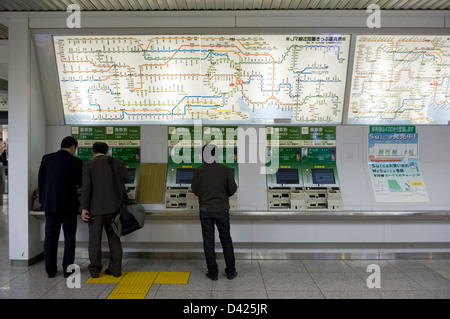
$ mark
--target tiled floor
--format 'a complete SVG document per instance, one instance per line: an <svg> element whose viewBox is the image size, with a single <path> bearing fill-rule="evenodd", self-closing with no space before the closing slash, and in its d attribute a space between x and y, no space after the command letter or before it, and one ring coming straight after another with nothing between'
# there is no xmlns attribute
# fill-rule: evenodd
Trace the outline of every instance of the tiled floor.
<svg viewBox="0 0 450 319"><path fill-rule="evenodd" d="M190 278L186 285L153 284L147 294L146 299L290 299L295 298L312 299L389 298L408 298L421 299L450 298L450 260L293 260L237 260L237 270L239 274L234 280L227 280L223 273L219 275L219 280L214 282L205 277L206 268L204 260L150 259L124 259L123 264L123 271L180 272L190 272ZM29 267L11 267L8 255L7 216L7 204L0 206L0 298L42 299L106 299L116 284L90 284L85 282L89 277L87 266L89 262L86 258L74 261L81 267L81 288L68 289L66 280L60 271L53 280L46 277L43 260ZM367 279L372 274L366 271L369 264L378 264L381 271L381 288L368 288ZM220 269L224 269L224 260L218 260Z"/></svg>

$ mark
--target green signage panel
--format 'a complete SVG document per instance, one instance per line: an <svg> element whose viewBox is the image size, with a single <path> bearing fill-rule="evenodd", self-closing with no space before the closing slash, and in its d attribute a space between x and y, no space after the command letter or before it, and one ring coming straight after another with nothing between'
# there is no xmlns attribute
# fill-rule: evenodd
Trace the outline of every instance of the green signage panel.
<svg viewBox="0 0 450 319"><path fill-rule="evenodd" d="M302 141L302 146L336 146L336 126L309 126L307 127L302 127L302 133L301 137Z"/></svg>
<svg viewBox="0 0 450 319"><path fill-rule="evenodd" d="M79 146L92 146L93 143L98 141L105 142L110 146L129 146L140 147L140 126L73 126L71 129L72 136L78 140Z"/></svg>
<svg viewBox="0 0 450 319"><path fill-rule="evenodd" d="M268 159L273 160L277 160L280 165L288 165L291 163L297 163L301 162L301 159L300 148L293 147L289 148L283 148L279 147L281 148L269 148L267 149L268 155Z"/></svg>
<svg viewBox="0 0 450 319"><path fill-rule="evenodd" d="M310 148L303 147L301 150L301 156L302 162L307 163L331 163L336 162L336 148L332 147L308 147Z"/></svg>
<svg viewBox="0 0 450 319"><path fill-rule="evenodd" d="M136 162L139 163L140 161L140 153L139 155L140 149L138 148L112 148L111 152L111 156L122 160L126 163Z"/></svg>
<svg viewBox="0 0 450 319"><path fill-rule="evenodd" d="M202 139L204 144L213 143L218 146L223 147L232 147L237 146L237 126L203 126L203 132Z"/></svg>
<svg viewBox="0 0 450 319"><path fill-rule="evenodd" d="M173 146L178 144L180 146L202 146L202 133L201 126L168 126L168 142L169 146Z"/></svg>
<svg viewBox="0 0 450 319"><path fill-rule="evenodd" d="M107 133L107 139L120 140L139 140L140 138L140 127L138 126L116 126L112 127L107 127L106 135Z"/></svg>
<svg viewBox="0 0 450 319"><path fill-rule="evenodd" d="M86 162L92 160L93 158L91 151L91 147L78 147L77 150L77 154L76 156L82 160L84 162Z"/></svg>
<svg viewBox="0 0 450 319"><path fill-rule="evenodd" d="M266 127L266 131L267 145L270 146L291 147L296 146L300 146L301 134L301 126L278 126L276 127Z"/></svg>
<svg viewBox="0 0 450 319"><path fill-rule="evenodd" d="M76 126L71 128L72 136L75 138L79 141L79 145L84 145L83 141L102 141L106 140L106 127L100 126L90 126L82 127ZM93 143L85 143L88 144L88 145Z"/></svg>

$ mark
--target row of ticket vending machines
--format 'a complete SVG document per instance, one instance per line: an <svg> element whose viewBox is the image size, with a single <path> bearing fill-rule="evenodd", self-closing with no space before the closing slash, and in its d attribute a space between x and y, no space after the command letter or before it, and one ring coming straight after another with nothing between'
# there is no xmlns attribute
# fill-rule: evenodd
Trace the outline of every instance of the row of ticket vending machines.
<svg viewBox="0 0 450 319"><path fill-rule="evenodd" d="M299 127L290 127L284 130L284 134L278 134L276 145L266 145L266 177L267 205L269 211L338 211L343 209L343 205L336 162L335 127L313 128L316 134L311 134L309 126L305 128ZM201 151L203 145L213 142L223 151L218 161L231 168L238 188L237 193L230 198L230 210L239 210L239 167L237 143L226 142L208 137L199 143L179 143L181 139L176 139L171 145L169 141L165 196L165 208L179 210L199 210L198 198L191 191L191 184L194 172L197 167L203 164ZM301 133L303 128L303 140ZM268 130L269 134L274 132ZM171 132L169 127L169 133L176 134ZM248 174L243 174L248 178Z"/></svg>
<svg viewBox="0 0 450 319"><path fill-rule="evenodd" d="M168 154L164 201L164 209L181 210L199 210L198 198L192 193L191 184L195 169L203 164L202 147L212 142L221 150L218 161L231 168L236 184L252 185L252 177L247 172L240 177L239 168L252 153L258 153L259 162L250 160L247 161L266 169L259 174L266 174L267 210L276 211L342 210L343 206L336 162L336 126L275 126L242 128L237 126L168 126ZM122 160L127 164L130 182L126 185L129 198L136 198L141 165L140 160L140 127L96 127L72 127L72 135L79 140L80 145L77 149L77 156L84 161L92 160L91 147L94 140L106 140L111 146L111 156ZM239 199L239 187L237 193L230 198L231 210L240 210L239 202L245 202L245 198ZM259 149L251 149L250 145L258 144ZM260 156L265 157L262 165ZM249 141L252 136L258 140Z"/></svg>
<svg viewBox="0 0 450 319"><path fill-rule="evenodd" d="M339 210L343 210L342 196L340 188L336 164L299 164L297 165L285 165L266 174L267 198L268 209L271 211L303 211L314 210L318 211ZM195 167L186 167L192 165L181 165L170 165L167 172L165 198L165 208L170 209L199 210L198 197L192 193L191 184ZM239 189L230 199L230 210L239 210ZM239 175L237 167L231 167L236 183L239 188Z"/></svg>

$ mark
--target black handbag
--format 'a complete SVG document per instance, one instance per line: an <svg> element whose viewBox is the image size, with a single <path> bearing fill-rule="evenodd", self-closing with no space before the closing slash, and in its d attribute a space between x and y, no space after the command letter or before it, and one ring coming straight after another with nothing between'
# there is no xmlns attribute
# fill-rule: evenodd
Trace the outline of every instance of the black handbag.
<svg viewBox="0 0 450 319"><path fill-rule="evenodd" d="M119 200L121 203L118 213L113 220L111 226L115 232L119 237L127 235L143 227L145 222L145 211L144 207L140 204L131 199L127 198L126 196L122 197L121 193L118 186L115 172L113 164L114 160L112 157L108 157L108 162L111 167L113 179L114 186L118 195Z"/></svg>

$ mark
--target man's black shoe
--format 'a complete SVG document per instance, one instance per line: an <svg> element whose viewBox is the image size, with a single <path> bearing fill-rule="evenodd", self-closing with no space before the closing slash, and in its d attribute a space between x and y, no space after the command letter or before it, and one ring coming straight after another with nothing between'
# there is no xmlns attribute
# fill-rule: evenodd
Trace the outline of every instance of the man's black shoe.
<svg viewBox="0 0 450 319"><path fill-rule="evenodd" d="M56 274L48 274L48 278L55 278Z"/></svg>
<svg viewBox="0 0 450 319"><path fill-rule="evenodd" d="M233 273L235 274L227 275L227 279L231 280L235 278L238 274L237 272Z"/></svg>
<svg viewBox="0 0 450 319"><path fill-rule="evenodd" d="M210 273L206 273L206 277L207 277L212 280L215 281L219 280L218 279L218 275L211 275Z"/></svg>
<svg viewBox="0 0 450 319"><path fill-rule="evenodd" d="M113 274L108 270L110 269L106 269L105 272L105 274L110 275L111 275L117 278L121 276L121 274Z"/></svg>

